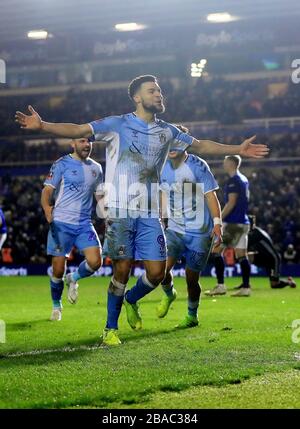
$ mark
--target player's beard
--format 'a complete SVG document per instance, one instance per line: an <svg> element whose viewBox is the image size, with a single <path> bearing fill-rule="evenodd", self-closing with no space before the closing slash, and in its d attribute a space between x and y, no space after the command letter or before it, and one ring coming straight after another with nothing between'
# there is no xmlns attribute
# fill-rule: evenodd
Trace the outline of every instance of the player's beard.
<svg viewBox="0 0 300 429"><path fill-rule="evenodd" d="M162 101L161 106L153 104L148 104L144 102L142 102L142 103L144 110L145 110L152 113L152 114L163 113L165 112L165 107Z"/></svg>
<svg viewBox="0 0 300 429"><path fill-rule="evenodd" d="M88 152L83 150L77 151L75 152L77 152L77 156L78 156L82 159L84 160L88 158L90 156L92 148L91 150L90 148Z"/></svg>

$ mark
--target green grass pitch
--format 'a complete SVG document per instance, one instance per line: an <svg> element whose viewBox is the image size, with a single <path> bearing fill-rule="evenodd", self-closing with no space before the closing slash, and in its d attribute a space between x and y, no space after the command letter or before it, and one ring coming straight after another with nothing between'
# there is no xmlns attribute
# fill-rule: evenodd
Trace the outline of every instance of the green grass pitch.
<svg viewBox="0 0 300 429"><path fill-rule="evenodd" d="M0 318L6 322L6 343L0 345L0 408L251 408L300 408L300 344L292 341L292 321L300 318L300 288L294 289L271 290L267 279L259 278L252 279L253 295L249 298L233 298L229 296L213 298L203 297L199 313L201 326L183 331L174 331L174 326L186 313L186 295L184 279L175 279L178 298L165 319L157 319L155 310L162 292L159 288L144 299L140 305L145 329L135 333L127 324L123 308L120 320L120 334L123 344L116 348L99 348L99 338L106 318L106 291L109 279L105 278L94 278L81 280L79 302L73 306L68 303L64 292L63 320L59 322L50 322L51 303L49 297L48 279L44 277L10 278L0 278ZM202 285L204 290L213 286L215 282L213 278L202 278ZM236 279L227 279L227 285L231 287L237 284Z"/></svg>

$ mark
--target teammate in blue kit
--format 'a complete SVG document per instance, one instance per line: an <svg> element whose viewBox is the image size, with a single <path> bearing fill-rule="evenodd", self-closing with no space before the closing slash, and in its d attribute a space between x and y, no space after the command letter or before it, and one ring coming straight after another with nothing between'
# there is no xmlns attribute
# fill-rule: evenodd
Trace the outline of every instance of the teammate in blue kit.
<svg viewBox="0 0 300 429"><path fill-rule="evenodd" d="M186 261L186 278L188 294L188 314L176 328L190 328L198 325L198 309L200 300L201 290L199 279L201 272L205 267L208 258L213 245L218 246L222 240L221 208L215 192L219 187L206 162L194 155L183 152L171 151L162 173L161 180L161 188L164 198L162 199L169 207L168 225L165 231L167 241L168 255L166 276L162 283L162 287L165 293L157 309L158 318L165 317L171 304L176 298L177 293L173 285L172 270L177 260L185 255Z"/></svg>
<svg viewBox="0 0 300 429"><path fill-rule="evenodd" d="M85 259L76 271L66 276L66 281L68 288L68 299L71 304L76 303L78 296L78 280L92 275L101 265L101 246L96 232L91 222L91 213L94 193L102 197L103 187L103 175L101 165L89 157L92 149L92 143L86 138L71 141L74 152L59 159L53 164L45 181L42 193L41 202L47 220L50 226L48 235L47 254L52 255L52 268L53 272L50 281L53 308L51 320L61 320L62 314L62 308L61 299L63 291L66 260L73 246L84 253ZM55 200L54 206L52 205L53 195Z"/></svg>
<svg viewBox="0 0 300 429"><path fill-rule="evenodd" d="M2 247L7 237L7 227L5 217L3 212L1 208L0 209L0 253L2 248Z"/></svg>
<svg viewBox="0 0 300 429"><path fill-rule="evenodd" d="M211 296L226 294L226 287L224 283L224 272L225 268L224 261L222 254L223 250L227 247L232 247L235 251L235 255L240 265L243 280L237 291L231 296L240 297L246 297L250 296L251 292L249 280L250 276L250 264L247 251L248 245L248 234L250 230L250 222L248 217L249 185L247 177L240 172L239 168L241 164L241 158L237 155L226 156L224 162L224 170L230 176L224 187L224 193L225 205L222 211L223 225L223 242L219 247L214 249L214 261L218 283L216 287L204 293Z"/></svg>
<svg viewBox="0 0 300 429"><path fill-rule="evenodd" d="M48 132L60 136L73 138L92 137L96 140L106 142L106 177L108 217L107 224L107 239L109 255L113 261L114 273L108 289L108 318L103 334L103 343L107 345L120 345L118 334L118 319L124 299L129 324L134 329L141 329L142 323L137 301L156 288L165 277L166 265L166 249L164 232L159 218L158 195L160 175L170 149L181 151L186 150L200 155L211 154L217 155L238 153L243 156L259 158L264 157L269 151L265 145L253 145L254 137L245 141L240 145L224 145L207 140L198 140L183 132L174 126L156 118L156 114L163 113L165 109L162 94L156 78L150 75L136 77L129 85L129 95L135 106L135 112L118 116L113 116L81 125L60 123L45 123L30 105L30 116L16 111L16 120L23 128ZM139 254L144 263L146 273L138 279L137 284L124 296L135 252Z"/></svg>

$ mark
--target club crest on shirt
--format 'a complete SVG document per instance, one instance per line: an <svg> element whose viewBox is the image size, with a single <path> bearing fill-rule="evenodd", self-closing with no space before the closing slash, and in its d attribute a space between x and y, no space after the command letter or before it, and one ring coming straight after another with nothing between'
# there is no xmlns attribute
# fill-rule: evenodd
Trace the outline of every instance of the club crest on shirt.
<svg viewBox="0 0 300 429"><path fill-rule="evenodd" d="M166 134L162 133L159 135L160 144L161 143L166 143L167 139Z"/></svg>
<svg viewBox="0 0 300 429"><path fill-rule="evenodd" d="M92 170L92 173L93 177L97 177L97 171L96 170Z"/></svg>

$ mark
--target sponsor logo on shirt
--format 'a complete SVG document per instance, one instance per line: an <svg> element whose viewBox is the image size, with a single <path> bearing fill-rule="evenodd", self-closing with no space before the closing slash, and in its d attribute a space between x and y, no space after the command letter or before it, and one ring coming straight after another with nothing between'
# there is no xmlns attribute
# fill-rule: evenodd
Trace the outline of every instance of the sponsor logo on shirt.
<svg viewBox="0 0 300 429"><path fill-rule="evenodd" d="M130 152L134 153L138 153L141 154L141 153L140 149L136 146L137 144L137 142L132 142L130 147L129 148Z"/></svg>
<svg viewBox="0 0 300 429"><path fill-rule="evenodd" d="M80 192L80 188L79 185L72 183L71 183L69 187L70 191Z"/></svg>

